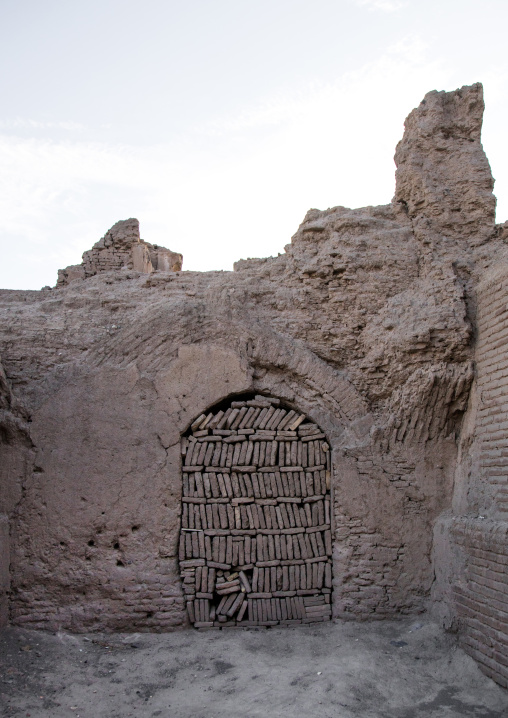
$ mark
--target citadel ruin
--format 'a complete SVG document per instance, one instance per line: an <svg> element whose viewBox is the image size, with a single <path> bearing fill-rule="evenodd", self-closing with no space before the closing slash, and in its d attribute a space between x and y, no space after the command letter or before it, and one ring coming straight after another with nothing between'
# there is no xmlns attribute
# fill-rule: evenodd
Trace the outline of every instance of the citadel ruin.
<svg viewBox="0 0 508 718"><path fill-rule="evenodd" d="M56 288L37 291L0 290L0 623L39 629L164 631L193 624L201 629L341 620L375 620L429 611L443 627L457 632L462 646L496 682L508 688L508 223L496 224L492 174L480 140L484 103L480 83L451 92L430 92L406 120L404 136L396 148L396 191L391 203L379 207L311 209L282 256L238 261L233 272L182 272L182 255L141 240L137 219L118 222L76 265L60 271Z"/></svg>

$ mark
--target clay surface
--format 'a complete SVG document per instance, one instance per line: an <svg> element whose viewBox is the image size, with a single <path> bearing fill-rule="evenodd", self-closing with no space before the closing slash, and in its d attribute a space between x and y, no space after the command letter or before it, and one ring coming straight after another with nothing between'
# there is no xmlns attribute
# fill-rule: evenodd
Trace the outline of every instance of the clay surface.
<svg viewBox="0 0 508 718"><path fill-rule="evenodd" d="M504 718L508 710L508 695L479 672L472 659L457 648L454 639L420 616L417 620L389 621L369 625L348 623L328 624L317 627L277 628L267 630L237 629L206 633L179 631L163 635L133 633L74 635L9 629L0 636L0 711L5 718L30 714L31 718L127 718L131 716L185 718L236 718L240 715L250 718L310 716L317 718L446 718Z"/></svg>
<svg viewBox="0 0 508 718"><path fill-rule="evenodd" d="M391 203L380 207L310 209L282 256L238 261L233 272L181 272L181 256L141 241L137 219L120 221L84 256L83 264L61 271L57 288L40 291L0 291L0 429L1 621L29 628L81 631L163 631L189 624L178 557L183 483L181 440L198 417L220 403L248 394L274 398L320 427L330 448L330 474L333 578L331 601L333 619L379 620L432 609L443 625L459 631L465 647L498 682L508 687L508 622L506 491L508 479L505 457L506 365L508 285L502 270L507 264L508 224L495 225L493 181L480 139L483 105L482 86L478 84L451 92L430 92L409 116L396 153L396 193Z"/></svg>

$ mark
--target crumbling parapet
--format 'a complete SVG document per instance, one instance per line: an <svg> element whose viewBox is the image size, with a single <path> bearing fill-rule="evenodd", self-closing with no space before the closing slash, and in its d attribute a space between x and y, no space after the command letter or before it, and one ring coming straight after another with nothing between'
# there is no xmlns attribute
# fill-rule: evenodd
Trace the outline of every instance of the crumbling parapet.
<svg viewBox="0 0 508 718"><path fill-rule="evenodd" d="M83 262L79 265L72 265L58 271L57 287L62 287L77 279L85 279L98 273L123 269L127 269L149 274L154 271L174 272L182 270L183 256L168 249L146 242L140 238L139 221L133 218L116 222L92 248L83 254Z"/></svg>

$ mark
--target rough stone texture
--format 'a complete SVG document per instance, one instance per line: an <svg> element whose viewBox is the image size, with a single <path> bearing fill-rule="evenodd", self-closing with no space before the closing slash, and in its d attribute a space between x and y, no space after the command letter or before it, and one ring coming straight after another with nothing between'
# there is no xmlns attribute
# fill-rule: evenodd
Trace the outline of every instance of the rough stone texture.
<svg viewBox="0 0 508 718"><path fill-rule="evenodd" d="M31 446L14 443L27 465L21 479L4 477L24 490L8 511L11 541L10 621L32 627L62 627L74 629L166 629L187 622L177 562L182 488L180 440L196 417L225 399L251 392L277 397L322 428L331 449L334 535L332 611L335 618L377 619L422 611L431 602L445 624L462 628L465 646L477 657L473 629L488 635L488 622L472 625L453 586L471 570L476 549L502 556L501 513L492 513L488 532L460 531L457 526L477 515L477 497L494 497L489 477L507 468L467 458L478 455L489 425L488 402L504 392L478 392L484 351L503 351L503 330L492 346L475 341L477 310L486 295L480 284L494 267L506 264L507 224L495 226L493 182L480 140L483 99L480 84L449 93L431 92L410 116L396 153L397 183L394 201L384 207L311 209L281 257L239 261L234 272L168 272L150 257L152 273L134 220L118 223L84 259L79 282L63 278L55 291L0 291L1 326L0 351L13 392L29 421ZM497 626L496 646L482 663L498 681L504 681L500 657L507 635ZM497 580L495 600L501 603L505 584ZM469 578L468 591L489 595Z"/></svg>
<svg viewBox="0 0 508 718"><path fill-rule="evenodd" d="M58 271L57 287L62 287L77 279L83 279L96 275L97 273L125 268L145 273L150 273L156 270L171 272L182 271L182 255L162 247L150 244L140 238L138 219L131 218L117 222L91 249L83 254L83 260L81 265L73 265Z"/></svg>

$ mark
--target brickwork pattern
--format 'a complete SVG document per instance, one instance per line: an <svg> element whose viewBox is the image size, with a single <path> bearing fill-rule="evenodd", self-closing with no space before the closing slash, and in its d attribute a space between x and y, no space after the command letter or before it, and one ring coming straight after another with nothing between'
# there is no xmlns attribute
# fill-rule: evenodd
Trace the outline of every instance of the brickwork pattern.
<svg viewBox="0 0 508 718"><path fill-rule="evenodd" d="M477 440L479 445L479 475L486 486L480 509L486 515L472 520L458 520L453 531L455 541L462 547L465 557L465 574L454 587L454 596L461 627L461 638L464 648L478 661L484 672L508 689L508 524L506 520L508 516L508 277L501 274L486 284L479 291L477 362L479 403L476 425Z"/></svg>
<svg viewBox="0 0 508 718"><path fill-rule="evenodd" d="M252 400L233 401L228 408L202 415L192 424L190 435L182 440L183 471L182 519L179 550L180 566L189 620L198 628L251 625L270 626L280 624L310 623L329 620L331 615L332 551L330 488L330 450L324 434L302 414L280 407L277 399L258 396Z"/></svg>

